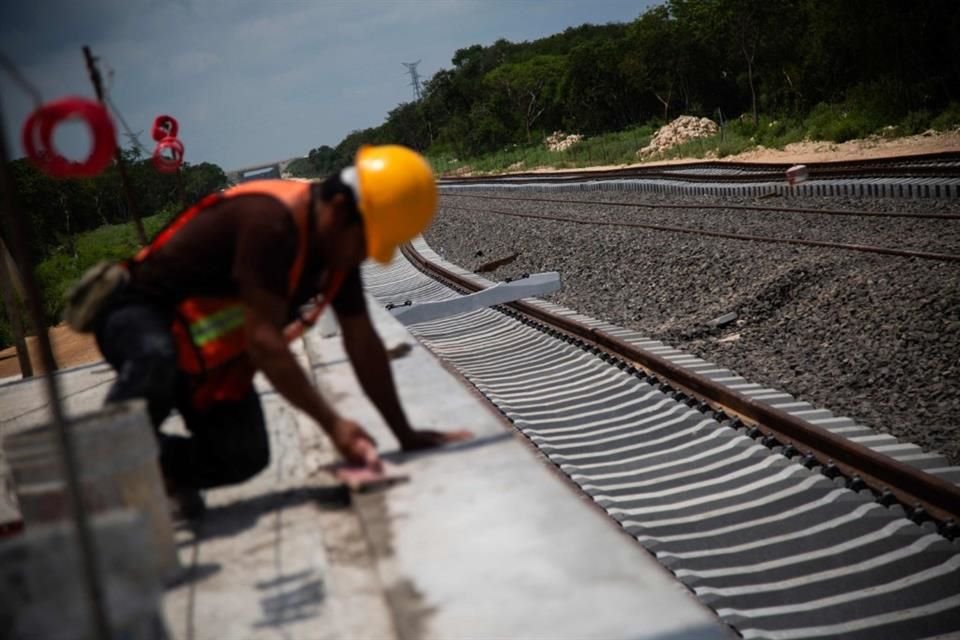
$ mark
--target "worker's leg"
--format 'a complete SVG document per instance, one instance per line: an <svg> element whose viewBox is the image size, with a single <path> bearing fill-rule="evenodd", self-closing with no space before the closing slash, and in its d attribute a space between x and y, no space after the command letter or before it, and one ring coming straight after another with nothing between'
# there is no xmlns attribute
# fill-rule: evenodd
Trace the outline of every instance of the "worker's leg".
<svg viewBox="0 0 960 640"><path fill-rule="evenodd" d="M218 404L206 411L198 411L188 406L179 407L191 437L179 437L171 436L164 439L161 461L165 474L177 489L204 489L242 482L264 469L269 461L269 441L259 396L252 390L242 401Z"/></svg>
<svg viewBox="0 0 960 640"><path fill-rule="evenodd" d="M106 398L107 403L136 398L147 399L149 413L155 428L159 429L160 424L169 414L175 404L176 360L176 350L170 330L171 320L170 316L157 308L143 303L128 303L108 309L98 321L95 333L100 351L117 372L117 377Z"/></svg>

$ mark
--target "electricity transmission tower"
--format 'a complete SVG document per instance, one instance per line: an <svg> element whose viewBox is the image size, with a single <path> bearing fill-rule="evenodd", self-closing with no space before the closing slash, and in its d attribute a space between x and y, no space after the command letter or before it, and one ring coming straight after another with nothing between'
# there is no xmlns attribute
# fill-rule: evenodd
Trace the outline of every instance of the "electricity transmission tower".
<svg viewBox="0 0 960 640"><path fill-rule="evenodd" d="M421 92L420 77L417 67L422 60L418 60L418 61L410 63L403 62L402 65L407 68L411 78L411 85L413 89L414 101L419 101L422 96Z"/></svg>

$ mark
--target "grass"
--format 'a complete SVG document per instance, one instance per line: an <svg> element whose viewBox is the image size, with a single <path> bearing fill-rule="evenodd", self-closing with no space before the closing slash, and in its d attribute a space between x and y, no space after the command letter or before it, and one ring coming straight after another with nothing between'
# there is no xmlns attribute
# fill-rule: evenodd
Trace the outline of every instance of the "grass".
<svg viewBox="0 0 960 640"><path fill-rule="evenodd" d="M561 168L570 168L616 164L625 164L636 162L635 152L647 144L655 131L653 126L646 125L587 138L564 151L558 152L549 151L543 144L514 145L499 151L463 161L449 155L428 155L428 159L437 174L453 173L465 167L472 171L490 173L529 170L542 167Z"/></svg>
<svg viewBox="0 0 960 640"><path fill-rule="evenodd" d="M721 134L684 143L645 160L724 158L761 146L773 149L782 149L790 143L808 140L820 140L840 143L854 139L878 136L890 138L918 134L928 130L947 131L960 129L960 103L952 103L938 115L925 110L910 111L901 117L875 106L875 102L855 93L842 104L820 104L803 118L761 116L756 126L748 118L728 121ZM447 154L428 154L429 161L440 176L463 172L496 174L546 168L570 168L637 163L636 151L647 145L657 129L652 125L644 125L617 132L587 138L563 152L550 152L542 145L514 145L499 151L472 158L459 159Z"/></svg>
<svg viewBox="0 0 960 640"><path fill-rule="evenodd" d="M70 287L87 269L101 261L115 262L132 256L140 247L132 224L106 225L74 237L72 247L62 247L38 265L36 271L37 279L42 291L48 320L58 322L63 312L65 296ZM153 237L177 212L172 209L143 219L144 226L148 237Z"/></svg>
<svg viewBox="0 0 960 640"><path fill-rule="evenodd" d="M119 261L131 256L140 248L132 223L113 225L106 225L73 237L70 242L59 248L36 267L35 274L42 294L47 321L50 325L59 323L62 317L65 295L74 282L90 267L101 261ZM148 237L152 237L172 219L179 209L173 207L155 215L142 219ZM0 349L13 343L12 334L6 308L0 307ZM25 309L21 304L20 314L26 324L31 324ZM32 333L28 326L27 332Z"/></svg>

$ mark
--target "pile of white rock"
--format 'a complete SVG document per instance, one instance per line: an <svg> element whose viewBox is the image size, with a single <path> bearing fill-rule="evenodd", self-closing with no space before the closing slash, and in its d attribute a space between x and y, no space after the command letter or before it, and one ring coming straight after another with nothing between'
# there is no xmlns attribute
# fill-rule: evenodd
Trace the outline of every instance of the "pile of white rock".
<svg viewBox="0 0 960 640"><path fill-rule="evenodd" d="M647 146L639 150L636 155L640 158L660 153L670 148L691 140L715 135L720 132L717 123L707 118L698 118L694 116L681 116L660 128Z"/></svg>
<svg viewBox="0 0 960 640"><path fill-rule="evenodd" d="M583 140L583 136L579 134L567 134L561 131L557 131L545 138L544 143L548 150L552 152L561 152L566 150Z"/></svg>

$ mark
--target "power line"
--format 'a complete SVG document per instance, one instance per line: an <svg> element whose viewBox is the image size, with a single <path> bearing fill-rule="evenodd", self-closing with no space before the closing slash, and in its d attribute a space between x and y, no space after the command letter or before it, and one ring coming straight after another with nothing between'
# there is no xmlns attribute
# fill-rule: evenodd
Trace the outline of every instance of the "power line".
<svg viewBox="0 0 960 640"><path fill-rule="evenodd" d="M407 68L411 78L410 86L413 88L414 101L419 101L422 96L420 77L417 67L421 63L422 59L411 63L402 62L402 65Z"/></svg>
<svg viewBox="0 0 960 640"><path fill-rule="evenodd" d="M139 139L140 131L134 133L120 111L112 101L111 91L115 75L115 70L102 56L98 56L96 60L105 71L106 78L106 82L103 88L103 100L120 123L124 131L124 136L128 139L128 144L134 147L143 155L149 156L150 154L142 144Z"/></svg>
<svg viewBox="0 0 960 640"><path fill-rule="evenodd" d="M125 133L124 134L130 144L136 147L140 153L149 156L150 154L141 143L138 136L140 132L134 133L119 110L112 101L110 95L105 93L104 100L114 115L119 121Z"/></svg>
<svg viewBox="0 0 960 640"><path fill-rule="evenodd" d="M30 95L36 106L39 106L42 102L42 95L38 88L26 78L13 62L4 53L0 52L0 65L23 90Z"/></svg>

